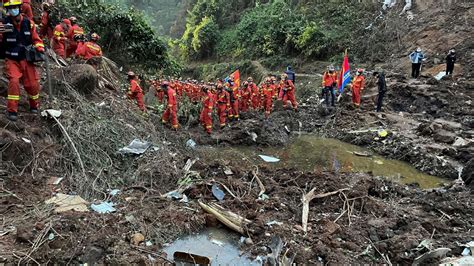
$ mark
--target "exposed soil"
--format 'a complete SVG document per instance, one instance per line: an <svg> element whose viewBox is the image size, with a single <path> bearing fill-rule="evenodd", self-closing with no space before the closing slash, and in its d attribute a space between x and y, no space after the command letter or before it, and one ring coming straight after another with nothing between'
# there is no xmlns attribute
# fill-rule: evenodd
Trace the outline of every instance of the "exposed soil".
<svg viewBox="0 0 474 266"><path fill-rule="evenodd" d="M428 250L417 246L424 240L430 239L434 248L446 247L451 249L447 256L460 256L462 244L473 240L474 213L472 192L473 180L474 119L471 60L463 59L464 68L459 68L455 76L438 81L432 77L441 65L431 62L419 80L408 80L395 65L387 66L388 90L383 114L373 113L376 90L369 82L360 111L350 106L350 95L345 95L335 110L320 104L316 85L320 83L319 75L307 73L300 76L298 82L300 106L298 113L284 109L278 102L269 120L265 121L261 113L243 113L242 119L221 131L217 129L209 138L196 122L180 121L189 128L174 132L160 124L160 114L141 117L134 103L124 99L125 92L114 83L121 80L113 66L102 67L97 79L93 69L87 66L73 66L64 71L55 66L53 84L60 87L54 97L45 96L43 108L61 109L63 113L59 120L63 129L52 118L41 118L27 113L26 96L22 96L19 121L13 124L0 115L0 263L71 263L132 264L168 263L160 248L181 235L196 232L207 226L223 226L199 207L197 201L214 202L210 186L216 182L229 188L221 206L252 221L246 229L254 244L242 248L249 256L266 255L273 235L280 236L285 243L284 251L298 263L316 264L381 263L408 264ZM193 139L200 145L231 146L235 145L268 146L283 146L295 135L302 132L337 138L356 145L367 147L384 156L408 162L425 173L452 179L453 183L440 189L422 190L415 186L404 186L361 173L303 172L292 169L272 169L262 164L251 172L228 157L217 160L196 160L198 153L186 147L186 140ZM57 192L81 196L91 204L109 200L116 204L117 211L111 214L99 214L92 211L55 213L54 207L43 203ZM318 194L347 188L344 192L312 201L310 205L308 234L301 228L302 196L314 188ZM129 144L135 138L152 142L154 147L141 156L126 156L118 153L119 149ZM161 196L182 186L189 204ZM134 233L140 233L153 245L132 244L131 239ZM270 199L258 200L260 189L256 182L255 174L260 178ZM464 56L472 48L472 41L458 44ZM251 62L260 75L269 72L257 62ZM436 35L429 31L422 39L433 41ZM384 138L377 136L380 129L386 129L390 134ZM111 189L121 189L117 196L108 195ZM0 112L4 112L5 100L0 99ZM64 178L58 185L51 184L58 177ZM63 73L75 78L67 83ZM271 221L279 221L281 225L266 225ZM226 175L223 171L231 169L234 174ZM91 86L98 83L99 88L92 91ZM184 166L194 161L190 169Z"/></svg>

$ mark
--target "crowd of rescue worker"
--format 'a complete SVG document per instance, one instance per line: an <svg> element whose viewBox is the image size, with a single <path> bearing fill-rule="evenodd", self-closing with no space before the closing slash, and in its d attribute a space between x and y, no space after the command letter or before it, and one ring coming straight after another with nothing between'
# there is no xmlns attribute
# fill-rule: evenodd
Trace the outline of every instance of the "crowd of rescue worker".
<svg viewBox="0 0 474 266"><path fill-rule="evenodd" d="M268 118L273 110L275 101L279 100L283 102L283 108L289 108L289 105L296 113L298 110L298 104L296 100L294 81L290 79L288 73L283 73L279 81L276 76L270 75L266 77L260 86L254 83L253 77L250 77L239 86L232 76L224 80L220 79L215 82L198 82L194 80L181 80L177 79L167 80L154 80L149 82L151 86L155 91L155 95L160 103L166 103L164 111L162 115L162 123L176 130L179 128L177 115L178 105L184 98L193 103L202 103L202 108L199 119L201 124L207 133L211 134L213 125L213 117L214 109L218 119L221 130L232 121L238 121L240 118L240 114L251 110L264 112L266 118ZM128 77L130 81L130 87L128 93L129 99L136 100L138 106L143 113L148 113L144 101L144 93L140 85L139 76L132 72L128 72Z"/></svg>
<svg viewBox="0 0 474 266"><path fill-rule="evenodd" d="M82 60L96 66L89 60L102 57L102 49L98 43L99 35L93 32L86 34L76 17L60 18L52 14L54 9L50 1L43 2L41 6L41 16L35 16L30 0L3 0L2 17L0 23L0 56L5 59L5 74L8 80L7 103L7 118L12 121L18 120L18 105L20 98L21 82L29 97L29 112L38 113L40 93L39 76L34 65L49 46L57 56L63 59L74 58ZM212 133L213 112L217 114L220 127L224 128L230 121L239 121L241 112L256 111L263 112L267 120L273 110L276 101L282 101L284 109L290 106L294 111L298 111L295 83L296 75L290 67L280 76L268 75L259 85L250 77L244 82L240 83L240 76L234 81L234 77L207 83L194 81L168 80L150 81L159 101L166 102L166 108L162 115L162 122L170 125L174 130L179 128L177 113L179 104L186 96L192 103L202 103L200 121L207 133ZM340 74L332 65L323 75L321 99L327 106L335 106L338 93ZM138 75L130 71L128 75L130 82L128 97L136 101L141 111L146 114L147 110L143 100L144 95ZM353 105L357 108L361 106L361 94L366 85L364 69L358 69L350 84ZM426 59L423 51L419 48L409 55L412 65L412 77L416 79L420 75L422 64ZM383 99L387 88L383 70L376 70L373 74L377 78L378 92L376 111L381 112ZM446 58L446 74L452 76L456 59L455 50L451 49Z"/></svg>

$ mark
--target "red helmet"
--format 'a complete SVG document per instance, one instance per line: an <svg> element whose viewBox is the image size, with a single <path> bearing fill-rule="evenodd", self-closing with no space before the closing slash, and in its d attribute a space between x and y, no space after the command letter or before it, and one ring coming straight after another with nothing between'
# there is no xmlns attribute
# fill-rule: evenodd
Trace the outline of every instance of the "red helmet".
<svg viewBox="0 0 474 266"><path fill-rule="evenodd" d="M361 68L360 68L358 69L357 70L358 73L362 73L365 71Z"/></svg>
<svg viewBox="0 0 474 266"><path fill-rule="evenodd" d="M100 37L97 33L92 33L91 36L91 40L96 41L97 41L101 38Z"/></svg>
<svg viewBox="0 0 474 266"><path fill-rule="evenodd" d="M65 18L65 20L64 18L62 22L69 26L71 26L71 21L69 19Z"/></svg>

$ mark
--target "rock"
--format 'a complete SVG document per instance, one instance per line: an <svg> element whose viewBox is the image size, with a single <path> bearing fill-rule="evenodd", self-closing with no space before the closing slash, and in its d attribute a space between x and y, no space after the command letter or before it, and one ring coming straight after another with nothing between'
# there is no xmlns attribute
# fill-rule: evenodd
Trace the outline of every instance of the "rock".
<svg viewBox="0 0 474 266"><path fill-rule="evenodd" d="M130 242L132 245L136 245L136 246L143 242L144 242L145 238L143 234L139 233L136 233L131 236Z"/></svg>
<svg viewBox="0 0 474 266"><path fill-rule="evenodd" d="M436 65L441 63L441 60L438 58L434 58L433 61L434 64Z"/></svg>
<svg viewBox="0 0 474 266"><path fill-rule="evenodd" d="M451 144L454 143L456 136L456 134L449 132L445 130L439 130L435 132L434 136L433 136L435 141L443 143Z"/></svg>
<svg viewBox="0 0 474 266"><path fill-rule="evenodd" d="M80 258L82 262L87 263L91 265L93 265L100 261L100 260L105 254L104 249L101 248L96 246L88 246L90 247L86 247L83 253L84 255Z"/></svg>
<svg viewBox="0 0 474 266"><path fill-rule="evenodd" d="M341 227L336 223L332 222L334 221L324 219L320 222L321 224L322 233L325 234L331 235L340 231Z"/></svg>
<svg viewBox="0 0 474 266"><path fill-rule="evenodd" d="M52 86L54 93L59 93L57 92L65 89L64 83L68 82L67 83L80 93L84 95L90 95L95 89L98 85L98 74L95 68L90 65L86 64L76 64L63 68L52 71L51 76L52 82ZM48 84L43 87L47 88Z"/></svg>
<svg viewBox="0 0 474 266"><path fill-rule="evenodd" d="M436 85L440 83L438 82L440 81L436 80L437 79L433 77L429 77L426 82L427 84L432 85Z"/></svg>
<svg viewBox="0 0 474 266"><path fill-rule="evenodd" d="M444 129L454 131L462 129L462 127L461 123L450 121L442 119L435 119L434 122L441 125Z"/></svg>
<svg viewBox="0 0 474 266"><path fill-rule="evenodd" d="M460 137L457 137L454 142L453 145L454 147L458 147L465 146L469 143L466 140Z"/></svg>

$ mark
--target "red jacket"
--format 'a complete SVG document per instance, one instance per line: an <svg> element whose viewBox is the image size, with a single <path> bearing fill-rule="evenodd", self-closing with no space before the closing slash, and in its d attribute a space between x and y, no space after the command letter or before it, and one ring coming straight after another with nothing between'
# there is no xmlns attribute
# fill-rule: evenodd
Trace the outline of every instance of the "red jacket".
<svg viewBox="0 0 474 266"><path fill-rule="evenodd" d="M134 79L130 81L129 95L143 94L143 92L140 86L137 81L137 80Z"/></svg>
<svg viewBox="0 0 474 266"><path fill-rule="evenodd" d="M21 13L24 15L34 24L34 18L32 9L31 5L30 0L23 0L23 2L21 6Z"/></svg>
<svg viewBox="0 0 474 266"><path fill-rule="evenodd" d="M217 102L219 105L222 104L227 104L225 105L230 106L230 94L226 91L222 89L222 90L217 92Z"/></svg>
<svg viewBox="0 0 474 266"><path fill-rule="evenodd" d="M168 107L172 107L177 105L176 95L177 97L177 95L175 90L171 88L168 88L167 95L166 93L167 99Z"/></svg>
<svg viewBox="0 0 474 266"><path fill-rule="evenodd" d="M61 24L58 24L54 29L53 39L52 43L52 47L55 52L61 56L65 56L65 46L67 38L67 33L65 29L63 28Z"/></svg>
<svg viewBox="0 0 474 266"><path fill-rule="evenodd" d="M295 89L295 87L292 81L290 80L285 80L287 81L282 80L281 83L281 87L282 89L286 89L286 91L296 90Z"/></svg>
<svg viewBox="0 0 474 266"><path fill-rule="evenodd" d="M101 48L97 43L93 42L87 42L85 43L79 43L76 51L76 55L81 58L88 60L94 57L100 57L102 56L102 52Z"/></svg>
<svg viewBox="0 0 474 266"><path fill-rule="evenodd" d="M214 104L214 98L213 94L209 91L208 91L205 96L203 100L203 109L209 111L207 112L211 112L213 108Z"/></svg>
<svg viewBox="0 0 474 266"><path fill-rule="evenodd" d="M351 87L353 89L364 89L365 85L365 80L364 76L360 75L359 76L355 76L352 82Z"/></svg>
<svg viewBox="0 0 474 266"><path fill-rule="evenodd" d="M328 72L325 72L323 76L322 85L324 87L332 87L334 84L335 82L337 85L337 74L338 73L334 72L332 74Z"/></svg>

